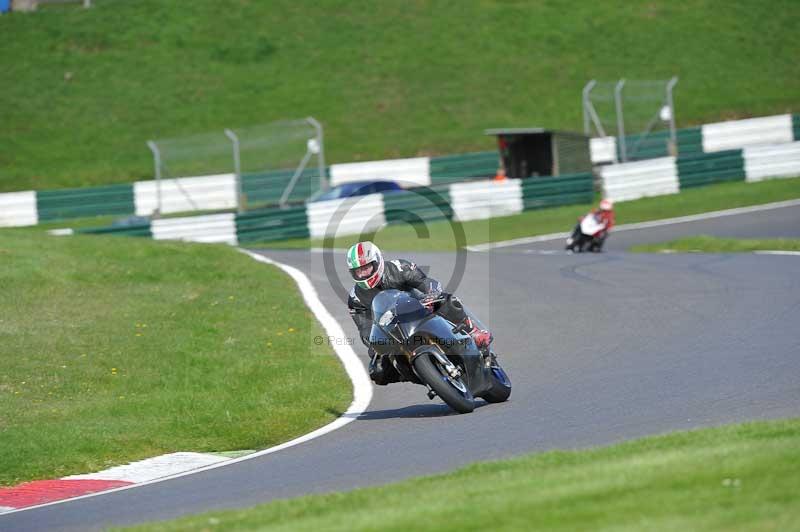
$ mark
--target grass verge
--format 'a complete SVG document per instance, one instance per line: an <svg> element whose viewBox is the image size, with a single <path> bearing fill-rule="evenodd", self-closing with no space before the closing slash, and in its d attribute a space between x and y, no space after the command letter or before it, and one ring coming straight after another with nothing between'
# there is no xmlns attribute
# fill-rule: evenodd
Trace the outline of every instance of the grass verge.
<svg viewBox="0 0 800 532"><path fill-rule="evenodd" d="M95 471L129 461L175 451L222 451L263 448L289 439L334 419L351 401L350 385L340 364L327 347L314 347L310 337L321 330L288 277L276 268L259 263L229 247L92 236L48 237L33 228L0 232L0 420L0 485L7 486L28 480Z"/></svg>
<svg viewBox="0 0 800 532"><path fill-rule="evenodd" d="M800 520L800 506L797 501L800 473L800 419L782 421L760 422L658 436L585 451L557 451L494 462L478 463L448 474L413 479L387 486L279 501L243 510L217 512L133 528L138 531L227 530L494 530L783 530L795 527Z"/></svg>
<svg viewBox="0 0 800 532"><path fill-rule="evenodd" d="M618 224L633 223L800 198L800 178L790 178L751 183L727 183L685 190L679 194L662 196L618 203L615 208ZM537 235L570 231L579 216L586 213L591 205L585 204L529 211L517 215L461 223L468 245L505 240ZM377 244L391 250L412 250L419 251L452 250L458 248L452 222L438 221L423 226L391 225L379 230L373 239ZM324 244L321 240L297 239L282 242L248 243L248 247L297 248L320 247ZM334 242L334 247L348 247L356 237L351 235L337 238Z"/></svg>
<svg viewBox="0 0 800 532"><path fill-rule="evenodd" d="M648 253L661 252L703 252L714 253L749 252L762 250L783 251L800 251L800 239L747 239L721 238L705 235L683 238L662 243L632 246L631 251Z"/></svg>

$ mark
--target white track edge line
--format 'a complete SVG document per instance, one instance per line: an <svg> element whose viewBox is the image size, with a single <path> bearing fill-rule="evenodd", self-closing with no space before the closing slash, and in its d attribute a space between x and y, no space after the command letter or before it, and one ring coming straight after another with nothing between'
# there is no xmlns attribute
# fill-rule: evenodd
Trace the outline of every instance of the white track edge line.
<svg viewBox="0 0 800 532"><path fill-rule="evenodd" d="M715 211L693 215L620 225L614 228L612 232L631 230L675 224L735 215L800 205L800 199L751 206ZM465 247L469 251L481 252L503 247L554 240L567 237L569 233L564 232L520 238L503 241L478 244Z"/></svg>
<svg viewBox="0 0 800 532"><path fill-rule="evenodd" d="M368 375L355 352L349 345L338 345L334 342L334 349L353 385L353 400L345 413L327 425L289 441L251 454L152 480L47 503L23 508L14 509L0 514L0 519L4 516L16 513L131 489L161 482L221 467L274 453L312 440L338 429L353 421L366 410L372 398L373 388ZM324 306L308 277L298 269L278 262L245 249L236 248L241 252L260 262L276 266L291 276L298 286L306 303L329 336L344 338L345 334L341 326Z"/></svg>
<svg viewBox="0 0 800 532"><path fill-rule="evenodd" d="M758 251L754 251L755 254L768 255L781 255L796 256L800 256L800 251L776 250L760 250Z"/></svg>

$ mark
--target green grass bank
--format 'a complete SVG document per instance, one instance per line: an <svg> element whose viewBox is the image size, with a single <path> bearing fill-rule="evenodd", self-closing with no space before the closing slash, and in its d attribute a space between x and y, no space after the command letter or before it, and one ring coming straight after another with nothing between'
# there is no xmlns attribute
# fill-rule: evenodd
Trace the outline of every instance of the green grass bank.
<svg viewBox="0 0 800 532"><path fill-rule="evenodd" d="M583 451L557 451L494 462L478 463L447 474L413 479L381 487L279 501L244 510L208 513L170 522L159 523L128 529L142 531L225 530L229 531L330 530L554 530L638 531L643 530L795 530L800 519L797 490L800 486L800 419L783 421L761 422L659 436Z"/></svg>
<svg viewBox="0 0 800 532"><path fill-rule="evenodd" d="M800 35L796 30L800 4L794 0L714 2L700 0L632 2L617 0L604 2L468 0L382 2L379 10L359 1L323 0L310 4L293 0L223 2L204 0L188 2L94 0L91 10L69 5L1 17L3 89L0 93L0 191L73 187L153 178L152 161L145 140L217 131L290 118L315 117L324 125L328 163L474 151L494 148L482 130L492 127L533 126L581 130L581 88L590 80L679 78L675 99L678 127L720 120L800 111Z"/></svg>
<svg viewBox="0 0 800 532"><path fill-rule="evenodd" d="M88 236L50 238L33 229L0 231L0 478L0 486L14 485L23 481L96 471L118 464L176 451L221 451L264 448L288 440L334 419L351 401L351 386L338 360L329 348L314 346L310 336L322 332L289 277L275 267L261 264L229 247Z"/></svg>

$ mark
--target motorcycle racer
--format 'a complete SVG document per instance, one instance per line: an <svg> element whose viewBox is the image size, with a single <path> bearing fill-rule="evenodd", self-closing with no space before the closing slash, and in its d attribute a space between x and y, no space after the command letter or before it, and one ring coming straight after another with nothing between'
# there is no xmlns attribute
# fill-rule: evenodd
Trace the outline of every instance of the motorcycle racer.
<svg viewBox="0 0 800 532"><path fill-rule="evenodd" d="M373 319L371 308L373 298L382 290L393 289L408 291L415 290L422 293L421 302L430 310L435 311L454 324L464 324L465 330L473 339L477 347L486 350L493 339L491 333L476 326L464 311L463 307L455 296L443 293L441 283L422 272L415 263L402 259L385 261L379 248L370 241L355 243L347 252L347 265L355 284L349 293L348 306L350 314L358 330L362 342L369 347L369 338ZM376 384L383 385L400 380L396 371L370 348L370 360L369 370L370 376ZM434 309L434 301L443 299L446 301Z"/></svg>
<svg viewBox="0 0 800 532"><path fill-rule="evenodd" d="M593 236L592 244L589 249L592 251L601 251L604 243L607 238L610 231L615 223L615 217L612 200L607 199L603 199L599 204L598 208L592 210L586 215L579 218L578 222L573 231L573 238L579 234L581 230L581 223L586 216L594 216L599 224L605 227L596 234L588 236Z"/></svg>

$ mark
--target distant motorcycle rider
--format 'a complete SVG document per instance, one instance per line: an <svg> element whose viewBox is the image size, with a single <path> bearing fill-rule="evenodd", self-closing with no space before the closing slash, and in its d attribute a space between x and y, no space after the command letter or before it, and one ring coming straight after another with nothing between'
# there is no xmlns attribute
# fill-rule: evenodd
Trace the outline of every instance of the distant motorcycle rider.
<svg viewBox="0 0 800 532"><path fill-rule="evenodd" d="M487 348L493 339L491 333L474 325L455 296L443 293L441 283L422 272L415 263L402 259L385 261L379 248L370 241L355 243L347 252L347 265L355 284L349 293L348 304L350 314L358 329L362 342L368 346L371 359L369 367L370 378L377 384L384 385L400 380L398 374L385 357L378 356L369 345L369 338L373 319L371 308L373 298L382 290L392 289L421 292L422 296L420 300L429 310L434 311L434 301L444 298L445 302L437 306L435 311L453 323L465 325L465 330L473 339L477 347L483 349Z"/></svg>
<svg viewBox="0 0 800 532"><path fill-rule="evenodd" d="M579 218L578 223L573 231L573 235L577 235L580 230L581 223L586 216L595 216L598 222L604 226L603 230L594 235L592 243L589 249L597 252L601 251L610 231L615 223L615 216L613 208L613 202L607 198L600 201L598 208L591 211L586 215Z"/></svg>

